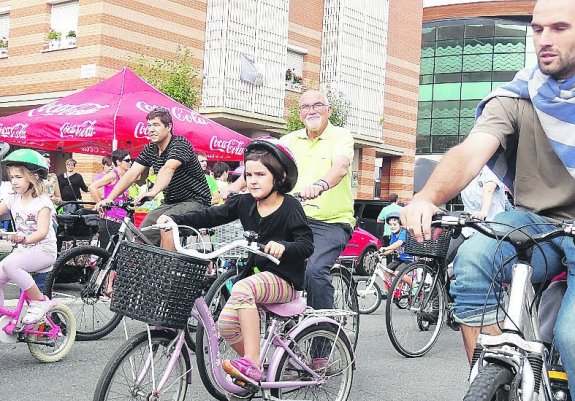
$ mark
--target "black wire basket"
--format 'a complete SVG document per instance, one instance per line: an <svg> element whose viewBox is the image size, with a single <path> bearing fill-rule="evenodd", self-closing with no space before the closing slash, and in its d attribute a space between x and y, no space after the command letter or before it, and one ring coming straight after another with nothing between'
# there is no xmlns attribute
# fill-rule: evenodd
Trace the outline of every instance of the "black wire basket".
<svg viewBox="0 0 575 401"><path fill-rule="evenodd" d="M408 232L406 243L404 247L404 252L411 255L418 256L440 258L446 258L451 238L451 230L446 230L442 228L438 228L432 227L432 233L431 237L435 239L426 240L422 243L417 242L414 237L412 237Z"/></svg>
<svg viewBox="0 0 575 401"><path fill-rule="evenodd" d="M121 244L117 257L117 275L113 285L114 294L111 304L111 310L131 318L145 322L151 325L168 327L180 329L185 327L190 317L194 302L201 294L209 279L205 272L209 262L178 253L146 245L125 242Z"/></svg>

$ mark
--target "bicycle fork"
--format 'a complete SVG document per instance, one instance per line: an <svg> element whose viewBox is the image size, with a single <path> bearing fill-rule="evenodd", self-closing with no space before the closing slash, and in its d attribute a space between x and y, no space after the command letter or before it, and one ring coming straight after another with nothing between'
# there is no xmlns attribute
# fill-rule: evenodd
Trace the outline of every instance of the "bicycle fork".
<svg viewBox="0 0 575 401"><path fill-rule="evenodd" d="M480 369L486 364L493 363L506 366L514 373L515 377L512 383L511 394L521 394L521 401L534 401L540 391L542 379L544 387L546 399L552 400L546 366L544 362L545 347L538 339L540 339L538 330L537 313L528 314L535 341L525 340L522 336L524 329L523 313L525 308L529 308L533 304L534 294L533 288L529 285L533 268L529 264L520 262L513 265L511 291L509 295L509 304L503 326L503 333L495 336L483 334L479 335L472 359L470 378L470 382L474 380Z"/></svg>
<svg viewBox="0 0 575 401"><path fill-rule="evenodd" d="M183 330L180 331L178 335L167 348L172 351L171 352L170 358L163 374L158 384L156 386L156 380L154 364L154 358L157 351L151 342L151 338L148 325L148 339L149 353L144 365L135 382L132 391L132 395L140 397L144 396L148 396L147 401L155 401L159 399L168 381L168 379L177 363L184 347L185 339L185 335ZM146 379L151 369L152 390L151 394L142 394L140 388L140 384L146 380ZM135 377L134 367L131 361L133 375ZM186 371L183 375L188 375L190 371ZM181 377L178 377L173 381L175 382Z"/></svg>

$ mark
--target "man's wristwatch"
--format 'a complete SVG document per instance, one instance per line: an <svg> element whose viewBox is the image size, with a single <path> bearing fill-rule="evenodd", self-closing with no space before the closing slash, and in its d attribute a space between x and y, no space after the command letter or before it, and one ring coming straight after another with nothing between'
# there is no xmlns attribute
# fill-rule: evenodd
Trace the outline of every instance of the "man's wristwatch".
<svg viewBox="0 0 575 401"><path fill-rule="evenodd" d="M322 191L326 191L330 188L328 183L325 180L321 179L313 183L313 185L314 185L318 186L322 188Z"/></svg>

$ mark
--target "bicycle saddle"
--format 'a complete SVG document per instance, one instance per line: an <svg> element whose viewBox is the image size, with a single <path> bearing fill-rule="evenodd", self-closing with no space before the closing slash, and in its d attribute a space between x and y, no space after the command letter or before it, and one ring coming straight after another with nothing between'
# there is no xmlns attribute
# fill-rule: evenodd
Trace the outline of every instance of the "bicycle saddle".
<svg viewBox="0 0 575 401"><path fill-rule="evenodd" d="M298 315L304 312L307 306L307 298L299 296L295 299L287 303L260 304L259 306L266 310L275 314L279 316L285 317L289 317L293 316Z"/></svg>

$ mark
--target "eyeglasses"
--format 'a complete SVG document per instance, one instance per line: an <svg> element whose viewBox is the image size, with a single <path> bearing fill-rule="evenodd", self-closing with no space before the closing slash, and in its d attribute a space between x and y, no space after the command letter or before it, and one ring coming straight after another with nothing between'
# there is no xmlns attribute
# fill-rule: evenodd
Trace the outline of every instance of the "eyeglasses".
<svg viewBox="0 0 575 401"><path fill-rule="evenodd" d="M121 160L127 163L132 163L133 161L133 159L129 158Z"/></svg>
<svg viewBox="0 0 575 401"><path fill-rule="evenodd" d="M299 105L299 110L303 112L308 112L313 108L314 111L316 111L321 108L323 107L330 106L327 104L323 104L325 103L317 102L319 103L315 103L312 105L304 104L300 106Z"/></svg>

